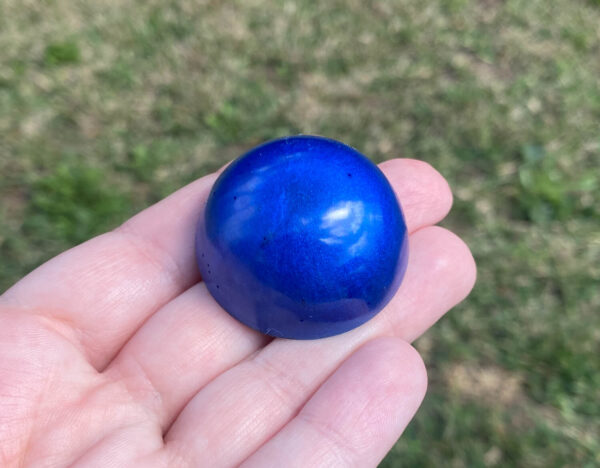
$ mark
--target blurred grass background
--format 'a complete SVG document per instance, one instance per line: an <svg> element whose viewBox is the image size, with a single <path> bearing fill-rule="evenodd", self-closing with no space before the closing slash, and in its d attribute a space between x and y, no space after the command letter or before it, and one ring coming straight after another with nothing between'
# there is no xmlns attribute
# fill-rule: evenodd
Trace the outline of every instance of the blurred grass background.
<svg viewBox="0 0 600 468"><path fill-rule="evenodd" d="M600 466L600 89L600 2L596 0L467 0L309 1L95 0L0 0L0 292L47 258L117 224L139 210L266 139L297 133L321 134L347 142L378 161L403 155L431 162L451 181L456 204L445 224L465 238L479 263L479 281L471 297L416 343L429 367L430 390L420 412L382 467Z"/></svg>

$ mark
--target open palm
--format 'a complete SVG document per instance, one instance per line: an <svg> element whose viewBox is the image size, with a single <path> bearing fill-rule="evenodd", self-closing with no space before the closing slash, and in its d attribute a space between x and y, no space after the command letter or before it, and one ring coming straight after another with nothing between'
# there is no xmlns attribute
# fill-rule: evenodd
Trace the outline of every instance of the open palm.
<svg viewBox="0 0 600 468"><path fill-rule="evenodd" d="M466 244L447 230L433 226L448 213L452 198L446 181L426 163L398 158L381 165L403 205L410 236L410 259L404 282L391 303L372 321L344 335L313 341L296 341L268 338L236 322L212 299L197 273L194 256L194 231L216 173L198 180L136 216L117 229L93 239L54 258L20 281L0 298L0 466L151 467L267 467L376 466L403 431L420 404L426 390L426 373L420 357L409 344L470 292L475 278L475 265Z"/></svg>

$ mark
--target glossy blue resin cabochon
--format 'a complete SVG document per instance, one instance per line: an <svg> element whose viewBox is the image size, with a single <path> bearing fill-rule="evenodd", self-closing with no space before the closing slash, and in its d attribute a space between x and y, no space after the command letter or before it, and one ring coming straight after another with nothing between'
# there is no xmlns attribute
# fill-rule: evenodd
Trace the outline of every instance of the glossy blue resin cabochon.
<svg viewBox="0 0 600 468"><path fill-rule="evenodd" d="M406 268L408 253L408 236L401 208L389 183L378 167L353 148L334 140L312 136L294 136L271 141L253 149L233 162L215 182L197 228L196 245L199 269L210 293L227 312L243 323L268 335L297 339L314 339L343 333L365 323L384 307L398 289Z"/></svg>

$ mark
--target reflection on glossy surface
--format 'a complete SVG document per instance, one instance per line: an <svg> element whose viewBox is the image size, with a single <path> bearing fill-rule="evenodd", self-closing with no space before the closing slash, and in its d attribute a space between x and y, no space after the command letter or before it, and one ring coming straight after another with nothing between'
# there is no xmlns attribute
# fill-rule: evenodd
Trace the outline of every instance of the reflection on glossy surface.
<svg viewBox="0 0 600 468"><path fill-rule="evenodd" d="M231 164L217 180L208 200L204 216L199 220L197 234L197 258L202 277L214 298L233 316L247 325L269 335L297 339L309 339L335 335L352 329L374 316L391 298L399 286L405 270L408 252L406 228L400 207L388 182L377 167L354 149L335 141L319 137L298 136L276 140L255 148Z"/></svg>

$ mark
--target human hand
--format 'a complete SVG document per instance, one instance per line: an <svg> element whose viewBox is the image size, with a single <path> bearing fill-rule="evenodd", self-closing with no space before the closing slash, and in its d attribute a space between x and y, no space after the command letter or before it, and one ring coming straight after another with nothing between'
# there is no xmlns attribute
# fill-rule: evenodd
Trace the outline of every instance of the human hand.
<svg viewBox="0 0 600 468"><path fill-rule="evenodd" d="M464 242L443 228L432 226L448 214L452 197L446 181L427 164L412 160L392 160L381 165L402 203L410 236L410 257L406 276L396 296L381 313L363 326L342 335L314 341L273 340L242 325L225 313L208 293L197 272L194 254L195 225L217 174L206 176L144 211L114 231L95 238L60 255L35 270L0 297L0 466L149 467L228 466L267 467L376 466L395 442L417 410L426 390L426 373L419 355L409 344L469 293L475 281L475 264Z"/></svg>

